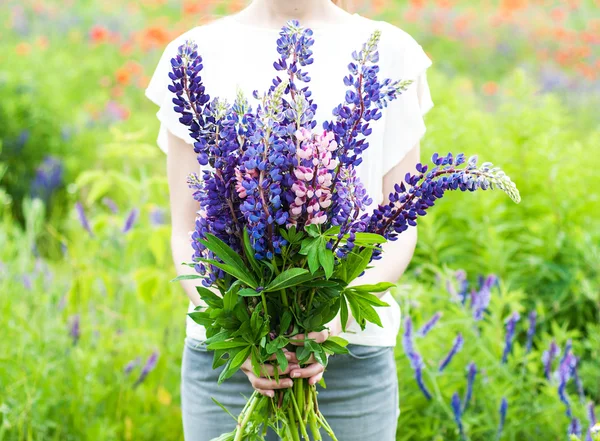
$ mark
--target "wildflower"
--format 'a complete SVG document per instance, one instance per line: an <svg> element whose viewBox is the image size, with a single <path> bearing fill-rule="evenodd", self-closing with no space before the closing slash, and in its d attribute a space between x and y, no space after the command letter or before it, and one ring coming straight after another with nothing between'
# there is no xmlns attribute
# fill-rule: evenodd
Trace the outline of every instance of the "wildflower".
<svg viewBox="0 0 600 441"><path fill-rule="evenodd" d="M581 429L581 424L578 418L572 418L568 428L568 433L567 431L568 436L574 435L578 437L581 437L582 430Z"/></svg>
<svg viewBox="0 0 600 441"><path fill-rule="evenodd" d="M566 415L571 418L572 415L570 402L566 391L566 387L569 380L572 376L573 368L576 362L575 358L570 350L562 359L560 363L558 372L559 382L558 389L560 400L565 404L566 408Z"/></svg>
<svg viewBox="0 0 600 441"><path fill-rule="evenodd" d="M123 233L127 233L132 227L138 215L139 210L137 208L133 208L127 218L122 230Z"/></svg>
<svg viewBox="0 0 600 441"><path fill-rule="evenodd" d="M437 312L417 331L416 335L420 337L422 337L426 336L429 332L437 323L441 317L442 316L442 312Z"/></svg>
<svg viewBox="0 0 600 441"><path fill-rule="evenodd" d="M508 355L511 351L515 333L516 329L516 324L520 318L519 312L514 312L509 318L506 323L506 327L505 346L502 358L502 362L504 365L507 361Z"/></svg>
<svg viewBox="0 0 600 441"><path fill-rule="evenodd" d="M150 223L155 226L164 225L166 222L166 214L164 209L158 207L154 207L150 212L149 215L150 219Z"/></svg>
<svg viewBox="0 0 600 441"><path fill-rule="evenodd" d="M63 175L63 165L59 158L47 155L42 162L37 168L35 173L35 177L31 185L31 195L33 198L37 197L43 200L48 205L50 198L56 189L62 185Z"/></svg>
<svg viewBox="0 0 600 441"><path fill-rule="evenodd" d="M415 350L412 338L412 321L409 316L405 322L405 330L402 339L404 351L409 359L411 366L415 372L415 378L420 389L426 398L426 399L431 400L431 395L424 384L423 377L423 368L424 364L421 355Z"/></svg>
<svg viewBox="0 0 600 441"><path fill-rule="evenodd" d="M552 363L555 357L559 355L561 351L554 340L551 343L549 350L545 351L542 356L542 361L544 365L544 370L545 376L549 381L552 367Z"/></svg>
<svg viewBox="0 0 600 441"><path fill-rule="evenodd" d="M79 217L80 222L83 227L90 235L90 236L94 237L94 235L92 231L82 205L80 202L77 202L75 206Z"/></svg>
<svg viewBox="0 0 600 441"><path fill-rule="evenodd" d="M78 341L80 337L80 318L79 314L75 314L75 315L71 317L71 322L69 334L71 336L74 346Z"/></svg>
<svg viewBox="0 0 600 441"><path fill-rule="evenodd" d="M529 354L532 348L533 338L535 334L536 326L536 322L537 314L535 310L532 310L528 316L529 320L529 325L528 329L527 334L526 353Z"/></svg>
<svg viewBox="0 0 600 441"><path fill-rule="evenodd" d="M481 277L479 285L479 290L472 293L472 298L471 305L473 312L473 316L476 321L483 319L484 314L488 307L491 299L491 289L497 283L498 277L492 274L485 279Z"/></svg>
<svg viewBox="0 0 600 441"><path fill-rule="evenodd" d="M102 200L103 204L107 207L115 214L117 214L119 210L118 207L115 202L111 199L107 197L104 197Z"/></svg>
<svg viewBox="0 0 600 441"><path fill-rule="evenodd" d="M503 397L501 402L500 411L499 409L500 417L500 421L497 434L497 439L501 439L500 438L502 434L505 423L508 406L507 398Z"/></svg>
<svg viewBox="0 0 600 441"><path fill-rule="evenodd" d="M451 406L454 414L454 418L456 423L458 427L461 438L464 438L463 426L462 421L462 417L461 404L459 395L456 391L452 397L451 402Z"/></svg>
<svg viewBox="0 0 600 441"><path fill-rule="evenodd" d="M155 368L157 363L158 357L158 352L155 351L150 355L145 364L140 375L136 381L133 386L135 387L142 383L150 372Z"/></svg>
<svg viewBox="0 0 600 441"><path fill-rule="evenodd" d="M139 356L127 363L124 369L124 373L127 374L129 374L136 366L140 364L141 360L141 359Z"/></svg>
<svg viewBox="0 0 600 441"><path fill-rule="evenodd" d="M468 367L467 385L467 389L464 400L463 405L463 414L466 410L471 400L472 396L474 382L477 372L477 368L474 362L471 362Z"/></svg>
<svg viewBox="0 0 600 441"><path fill-rule="evenodd" d="M461 333L458 333L456 338L451 349L444 359L440 362L439 369L440 372L444 370L445 368L450 362L457 352L458 352L462 349L464 341Z"/></svg>

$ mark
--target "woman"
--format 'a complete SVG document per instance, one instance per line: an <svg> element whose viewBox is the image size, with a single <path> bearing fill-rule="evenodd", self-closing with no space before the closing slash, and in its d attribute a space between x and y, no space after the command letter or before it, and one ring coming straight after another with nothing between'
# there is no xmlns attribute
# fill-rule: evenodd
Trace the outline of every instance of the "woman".
<svg viewBox="0 0 600 441"><path fill-rule="evenodd" d="M413 172L420 159L419 141L425 132L423 116L432 106L425 71L432 64L421 47L408 33L386 22L373 20L351 13L330 0L253 0L245 9L238 13L189 30L167 45L146 91L146 96L161 107L156 115L161 123L157 144L167 154L167 166L172 222L172 255L178 274L194 273L192 269L179 263L191 261L192 251L189 240L198 207L184 178L199 168L187 127L179 122L168 91L170 62L185 39L195 39L204 65L202 76L208 94L232 100L239 87L251 101L253 89L266 90L277 73L272 66L277 58L276 43L281 26L293 18L314 31L313 62L307 69L311 77L309 87L318 106L315 117L319 124L332 118L331 110L344 99L346 88L343 83L352 52L359 49L376 28L380 30L379 54L380 78L413 79L414 83L384 110L382 118L373 122L369 143L357 172L374 202L371 207L387 202L386 197L408 172ZM338 317L330 323L329 330L308 336L323 341L331 335L339 335L349 341L349 354L332 356L327 367L326 389L319 388L320 408L340 441L367 440L394 441L399 410L397 378L393 351L400 324L400 309L390 293L380 295L392 306L379 309L383 328L368 324L364 332L352 321L346 333L342 332ZM254 375L248 362L235 376L216 387L220 369L212 370L212 353L204 349L205 329L187 317L186 333L181 374L183 426L186 441L206 441L234 428L235 422L212 401L212 396L234 413L239 413L254 389L271 397L275 389L291 386L291 379L284 379L279 383ZM397 241L384 244L383 259L375 260L358 283L396 282L408 266L416 244L416 227L402 233ZM290 354L291 363L283 376L308 378L311 384L318 382L323 374L323 366L314 362L301 368ZM190 300L189 311L201 303L193 280L180 282ZM269 439L276 439L271 431Z"/></svg>

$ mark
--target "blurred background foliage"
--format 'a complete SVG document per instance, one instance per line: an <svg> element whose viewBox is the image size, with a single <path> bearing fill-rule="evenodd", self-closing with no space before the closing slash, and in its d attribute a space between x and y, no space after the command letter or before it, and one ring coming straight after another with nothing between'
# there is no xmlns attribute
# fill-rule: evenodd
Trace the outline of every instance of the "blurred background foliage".
<svg viewBox="0 0 600 441"><path fill-rule="evenodd" d="M375 0L354 2L356 13L395 24L414 36L435 63L427 72L435 107L426 115L427 133L421 142L424 162L434 153L461 152L501 166L520 188L522 202L517 206L499 192L448 194L419 224L419 243L413 261L395 291L403 313L403 329L396 349L402 401L397 440L564 440L569 432L589 438L600 398L600 176L600 2L596 0ZM175 276L169 245L168 193L164 155L155 144L158 127L155 107L142 93L166 44L186 30L244 7L244 1L163 0L121 1L68 0L62 1L5 0L0 7L0 309L3 318L0 354L0 440L180 440L179 375L186 304L181 287L168 281ZM428 336L411 335L415 331L437 312L441 317ZM459 333L464 340L446 368L438 369ZM478 374L469 382L467 366L476 365ZM473 313L482 302L486 313L478 320ZM412 349L422 354L422 365L416 362ZM432 395L428 400L415 380ZM492 289L485 282L491 278L497 281ZM528 318L535 312L535 328Z"/></svg>

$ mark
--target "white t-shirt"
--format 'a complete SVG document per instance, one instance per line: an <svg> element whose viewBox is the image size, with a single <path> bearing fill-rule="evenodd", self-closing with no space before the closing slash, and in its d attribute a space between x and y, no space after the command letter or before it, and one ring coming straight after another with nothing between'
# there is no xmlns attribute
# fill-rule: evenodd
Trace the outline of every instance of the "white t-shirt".
<svg viewBox="0 0 600 441"><path fill-rule="evenodd" d="M315 102L318 106L315 116L320 129L324 120L333 120L332 109L344 100L346 89L342 78L347 75L352 52L360 50L374 30L380 29L379 55L380 79L411 79L415 80L401 96L387 105L380 120L371 122L372 133L368 136L369 147L363 154L363 161L357 168L357 173L373 201L368 211L372 211L383 199L382 178L392 168L401 161L406 154L423 136L426 130L423 117L433 106L426 77L426 69L433 64L416 40L403 30L387 22L369 19L354 13L349 22L313 27L313 64L304 68L312 78L308 84ZM234 16L227 16L207 24L195 27L177 37L167 45L145 92L146 96L160 107L156 114L161 124L156 144L167 153L167 129L191 145L194 141L189 134L188 128L178 121L180 115L173 110L172 94L167 87L171 82L167 74L171 69L170 60L175 57L178 47L187 39L192 39L198 44L198 52L203 58L202 80L211 98L218 96L233 103L238 85L243 90L250 103L256 108L256 102L252 95L253 90L266 91L274 77L283 74L274 70L273 63L280 57L275 48L280 29L264 28L242 23ZM363 332L354 320L346 333L340 335L355 344L381 346L395 346L401 318L399 305L388 290L381 298L392 306L377 308L384 328L369 323ZM201 340L206 338L205 329L187 317L186 332L188 336ZM190 300L188 312L195 308Z"/></svg>

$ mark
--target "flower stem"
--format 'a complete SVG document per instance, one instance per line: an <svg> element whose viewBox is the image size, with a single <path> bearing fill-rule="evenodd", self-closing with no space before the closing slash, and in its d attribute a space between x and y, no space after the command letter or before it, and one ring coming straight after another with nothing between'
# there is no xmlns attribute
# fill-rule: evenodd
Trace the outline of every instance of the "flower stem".
<svg viewBox="0 0 600 441"><path fill-rule="evenodd" d="M242 412L238 418L238 420L235 437L234 441L241 441L244 434L246 424L247 424L252 414L254 409L260 400L259 394L256 390L252 395L245 408Z"/></svg>
<svg viewBox="0 0 600 441"><path fill-rule="evenodd" d="M295 395L294 390L290 391L291 398L293 405L293 409L295 410L299 428L302 434L302 437L307 441L309 441L309 437L299 408ZM303 380L295 381L296 385L301 384Z"/></svg>

